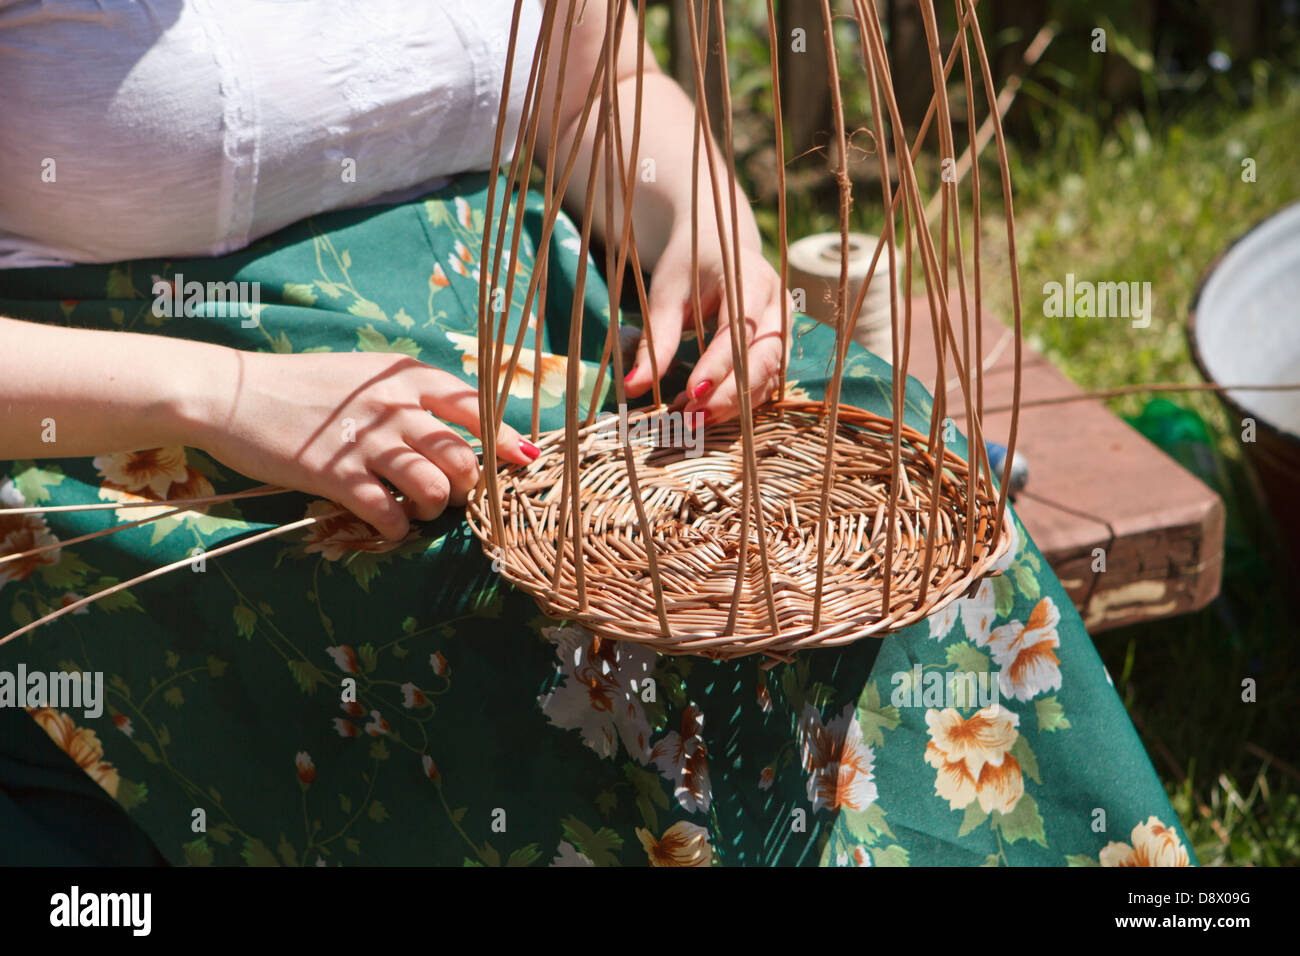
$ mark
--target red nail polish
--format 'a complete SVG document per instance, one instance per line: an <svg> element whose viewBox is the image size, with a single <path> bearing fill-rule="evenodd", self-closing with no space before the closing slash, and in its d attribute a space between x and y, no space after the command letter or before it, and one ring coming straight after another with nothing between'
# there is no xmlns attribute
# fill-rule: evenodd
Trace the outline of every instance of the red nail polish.
<svg viewBox="0 0 1300 956"><path fill-rule="evenodd" d="M691 392L691 398L697 401L705 395L712 389L713 385L711 381L706 380L699 383Z"/></svg>
<svg viewBox="0 0 1300 956"><path fill-rule="evenodd" d="M630 385L631 381L636 373L634 368L632 371L630 371L625 375L624 382L625 387Z"/></svg>
<svg viewBox="0 0 1300 956"><path fill-rule="evenodd" d="M521 451L531 461L536 459L540 454L540 449L527 440L521 438L519 443Z"/></svg>

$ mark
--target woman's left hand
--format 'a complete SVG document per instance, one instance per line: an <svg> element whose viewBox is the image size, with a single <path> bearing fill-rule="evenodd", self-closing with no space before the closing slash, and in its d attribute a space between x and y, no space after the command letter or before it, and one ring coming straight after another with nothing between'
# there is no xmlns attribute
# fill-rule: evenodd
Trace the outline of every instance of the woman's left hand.
<svg viewBox="0 0 1300 956"><path fill-rule="evenodd" d="M716 329L689 377L686 389L676 402L688 416L704 411L704 423L723 421L739 413L739 399L729 326L731 319L724 280L723 253L715 228L700 222L698 244L698 274L702 325L708 328L707 318L716 315ZM740 288L751 402L756 406L767 400L779 383L782 358L789 346L789 337L782 341L781 278L763 256L753 228L754 239L742 234L740 254ZM654 269L648 294L649 315L645 320L651 331L659 376L664 376L685 330L694 326L691 274L691 230L689 221L676 225ZM650 391L653 376L648 337L643 333L633 365L624 382L628 397L636 397ZM793 302L787 291L787 316L793 318Z"/></svg>

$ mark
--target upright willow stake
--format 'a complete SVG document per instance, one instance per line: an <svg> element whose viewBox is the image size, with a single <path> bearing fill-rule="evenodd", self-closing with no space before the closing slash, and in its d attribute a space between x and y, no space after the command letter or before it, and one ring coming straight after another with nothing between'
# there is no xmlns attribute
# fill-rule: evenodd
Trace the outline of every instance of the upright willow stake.
<svg viewBox="0 0 1300 956"><path fill-rule="evenodd" d="M773 121L777 159L778 219L780 259L780 287L781 335L783 344L789 342L792 317L789 310L788 275L788 249L784 127L782 113L777 31L773 0L766 1L769 38L770 78L773 101ZM783 347L781 355L779 390L777 398L781 403L785 400L788 365L788 348Z"/></svg>
<svg viewBox="0 0 1300 956"><path fill-rule="evenodd" d="M975 39L975 48L980 64L986 98L990 106L990 115L993 125L998 154L1004 204L1014 324L1014 374L1012 404L1012 417L1009 430L1006 456L993 529L993 540L997 541L1002 529L1018 430L1021 395L1022 344L1022 317L1020 299L1020 283L1016 251L1013 200L1008 157L1001 120L996 109L996 93L978 20L974 15L974 0L965 0Z"/></svg>
<svg viewBox="0 0 1300 956"><path fill-rule="evenodd" d="M616 165L614 155L616 122L615 107L615 43L606 43L605 50L604 88L601 99L604 148L604 185L606 246L606 270L608 275L621 277L621 262L616 266L616 250L611 233L614 222L614 189L616 180L622 188L628 184ZM629 438L622 442L630 491L644 543L651 586L662 636L671 637L656 557L656 545L646 513L638 480L633 450ZM614 343L621 343L620 328L621 309L619 298L621 283L612 279L607 284L609 292L611 334ZM621 344L616 346L613 350L615 372L614 383L620 409L626 408L626 401ZM625 192L623 196L625 224L624 240L626 243L631 217L631 197ZM616 0L608 0L608 19L613 20ZM592 183L597 180L593 167Z"/></svg>
<svg viewBox="0 0 1300 956"><path fill-rule="evenodd" d="M726 32L722 4L718 3L714 8L720 41L720 68L722 75L723 111L728 152L728 182L730 201L730 245L727 240L726 222L721 204L720 185L712 136L705 132L704 136L718 236L722 251L724 290L740 414L742 458L741 481L741 519L737 552L737 565L732 606L728 617L726 633L734 631L748 567L749 529L751 519L756 523L764 596L773 630L780 631L767 556L765 520L754 461L755 450L745 330L734 156L730 118L730 97L725 50ZM697 116L707 115L703 64L692 4L687 7L696 82ZM692 274L696 273L698 262L693 257ZM693 178L698 180L698 169L694 169ZM751 504L757 515L751 516Z"/></svg>
<svg viewBox="0 0 1300 956"><path fill-rule="evenodd" d="M826 425L826 449L817 527L817 570L812 625L813 632L820 628L824 590L825 564L831 489L833 482L835 448L838 425L840 392L852 323L848 311L848 238L852 188L847 169L848 155L838 63L832 17L829 0L821 0L835 129L840 167L835 171L839 192L839 212L841 264L836 306L834 371L829 393L829 413Z"/></svg>
<svg viewBox="0 0 1300 956"><path fill-rule="evenodd" d="M890 211L885 220L881 239L888 251L888 272L890 287L891 345L892 355L892 434L886 529L886 544L882 590L882 618L888 619L891 611L893 564L897 533L897 519L902 446L901 431L903 408L903 391L906 376L905 365L900 365L900 345L896 248L894 240L896 202L894 198L889 169L888 152L876 73L873 67L871 46L866 40L867 29L862 23L863 12L860 6L856 10L866 63L882 191L882 207ZM910 277L910 235L907 249ZM865 293L868 278L859 294ZM857 315L858 303L853 314Z"/></svg>
<svg viewBox="0 0 1300 956"><path fill-rule="evenodd" d="M480 388L480 424L484 463L478 488L490 500L496 500L499 493L496 472L495 388L495 372L485 367L494 355L491 331L491 322L488 318L489 275L485 267L490 249L492 216L494 210L497 175L501 161L502 141L510 98L510 84L522 5L516 2L512 16L499 110L495 128L480 259L480 278L478 316L478 354L480 358L480 384L486 381L493 384L487 389ZM498 540L504 540L504 530L499 509L493 509L491 518Z"/></svg>

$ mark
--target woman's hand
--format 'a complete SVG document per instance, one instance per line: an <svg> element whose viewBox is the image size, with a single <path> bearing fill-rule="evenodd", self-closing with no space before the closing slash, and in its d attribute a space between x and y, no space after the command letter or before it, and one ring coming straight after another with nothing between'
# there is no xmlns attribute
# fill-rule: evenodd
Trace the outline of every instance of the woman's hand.
<svg viewBox="0 0 1300 956"><path fill-rule="evenodd" d="M464 426L477 435L480 430L477 392L451 375L403 356L376 353L282 354L227 352L225 366L203 387L212 398L212 419L189 441L246 476L330 498L372 526L386 539L399 540L409 531L408 517L426 521L438 517L448 505L462 505L480 477L476 453L443 421ZM523 464L537 457L537 449L506 425L498 437L497 453L505 461ZM406 499L400 503L380 479L390 482Z"/></svg>
<svg viewBox="0 0 1300 956"><path fill-rule="evenodd" d="M288 354L253 353L158 335L71 328L0 318L0 456L4 458L78 457L181 444L202 449L239 472L259 480L326 497L348 509L391 541L406 536L409 517L427 520L437 517L448 504L462 504L480 476L477 457L467 443L443 422L459 424L479 434L477 391L454 377L404 356L374 353ZM503 425L496 445L501 459L521 465L537 457L537 449ZM406 500L400 504L380 479L390 482Z"/></svg>
<svg viewBox="0 0 1300 956"><path fill-rule="evenodd" d="M707 228L701 216L698 241L698 272L703 326L716 313L716 329L691 374L684 394L686 415L704 411L704 422L720 422L738 413L739 399L729 326L731 318L723 275L723 252L715 228ZM742 233L740 252L742 299L751 403L756 406L767 400L779 382L782 358L789 346L789 339L782 340L780 277L762 255L755 228L751 238ZM656 364L661 376L665 374L680 341L683 330L694 326L691 280L691 228L679 221L655 267L648 293L649 316L645 319L652 333ZM632 369L624 383L630 398L649 392L653 377L648 338L643 334ZM793 300L786 294L788 315L793 316Z"/></svg>

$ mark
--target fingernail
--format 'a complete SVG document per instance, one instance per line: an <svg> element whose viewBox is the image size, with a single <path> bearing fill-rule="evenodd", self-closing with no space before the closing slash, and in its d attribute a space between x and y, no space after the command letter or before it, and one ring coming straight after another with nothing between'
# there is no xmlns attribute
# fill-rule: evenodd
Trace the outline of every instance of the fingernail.
<svg viewBox="0 0 1300 956"><path fill-rule="evenodd" d="M632 369L634 370L628 372L624 380L624 385L626 386L630 384L636 373L636 369Z"/></svg>
<svg viewBox="0 0 1300 956"><path fill-rule="evenodd" d="M713 385L711 381L705 380L696 385L691 392L691 399L698 401L712 389Z"/></svg>
<svg viewBox="0 0 1300 956"><path fill-rule="evenodd" d="M540 454L540 449L527 440L521 438L519 442L520 448L524 455L531 461L536 459Z"/></svg>

